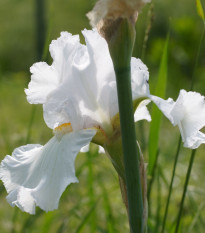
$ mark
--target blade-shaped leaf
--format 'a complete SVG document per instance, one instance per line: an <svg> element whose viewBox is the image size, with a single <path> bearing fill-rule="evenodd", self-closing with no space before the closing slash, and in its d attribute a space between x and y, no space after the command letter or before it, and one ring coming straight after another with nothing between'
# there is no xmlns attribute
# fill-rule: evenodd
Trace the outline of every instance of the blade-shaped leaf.
<svg viewBox="0 0 205 233"><path fill-rule="evenodd" d="M203 21L205 21L204 11L201 3L201 0L196 0L196 6L198 15L202 18Z"/></svg>
<svg viewBox="0 0 205 233"><path fill-rule="evenodd" d="M149 157L148 170L148 174L151 175L153 171L154 166L157 154L158 147L159 133L161 118L162 115L158 108L154 105L153 104L152 111L152 120L150 125L149 142ZM168 49L169 35L166 40L160 64L160 66L158 78L155 92L154 94L159 97L164 98L165 94L167 79L167 51Z"/></svg>

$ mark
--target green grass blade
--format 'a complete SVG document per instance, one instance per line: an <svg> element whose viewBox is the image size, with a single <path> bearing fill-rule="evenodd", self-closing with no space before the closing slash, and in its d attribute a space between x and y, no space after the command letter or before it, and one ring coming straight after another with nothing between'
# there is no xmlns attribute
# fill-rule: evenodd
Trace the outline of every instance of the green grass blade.
<svg viewBox="0 0 205 233"><path fill-rule="evenodd" d="M41 228L41 232L45 233L49 233L51 231L51 227L54 221L57 216L55 213L56 212L49 212L45 214L44 215L44 221Z"/></svg>
<svg viewBox="0 0 205 233"><path fill-rule="evenodd" d="M197 201L197 198L195 201L194 196L191 192L188 192L188 194L189 206L193 207L192 212L193 213L197 213L200 207L198 206L200 206ZM203 212L200 212L200 213L197 220L197 224L195 224L195 228L200 225L202 229L205 229L205 219L203 217ZM203 201L202 203L204 203Z"/></svg>
<svg viewBox="0 0 205 233"><path fill-rule="evenodd" d="M169 183L165 175L165 171L164 173L163 168L160 167L162 166L158 166L158 168L161 179L168 190L169 184Z"/></svg>
<svg viewBox="0 0 205 233"><path fill-rule="evenodd" d="M195 156L196 152L196 150L192 150L191 159L190 157L189 165L186 176L183 192L181 200L178 214L177 219L175 231L175 233L178 233L180 227L180 223L182 215L183 207L184 207L184 203L186 195L188 185L191 172Z"/></svg>
<svg viewBox="0 0 205 233"><path fill-rule="evenodd" d="M41 217L44 212L40 209L37 209L37 210L35 215L29 215L27 219L22 223L22 227L20 232L22 233L26 233L30 232L29 228L30 230L35 224L38 218L39 219ZM19 210L18 208L17 210Z"/></svg>
<svg viewBox="0 0 205 233"><path fill-rule="evenodd" d="M159 171L158 170L157 179L157 205L155 217L155 232L159 232L160 222L160 216L162 204L162 199L161 195L162 193L161 184Z"/></svg>
<svg viewBox="0 0 205 233"><path fill-rule="evenodd" d="M36 27L37 31L36 32L36 43L38 59L41 59L43 53L45 41L46 33L46 20L45 13L46 11L45 0L35 0L35 8L36 6L35 14L36 12L35 19Z"/></svg>
<svg viewBox="0 0 205 233"><path fill-rule="evenodd" d="M205 21L204 11L200 0L196 0L196 7L198 15L200 16L203 21Z"/></svg>
<svg viewBox="0 0 205 233"><path fill-rule="evenodd" d="M170 201L171 196L173 187L173 180L174 182L176 168L179 156L179 154L181 143L181 136L179 139L177 150L175 157L175 158L172 174L171 181L170 183L168 195L166 204L165 211L163 219L162 228L161 233L164 233L166 223L168 212Z"/></svg>
<svg viewBox="0 0 205 233"><path fill-rule="evenodd" d="M104 203L104 208L106 216L107 230L108 233L113 233L117 232L115 225L115 220L113 214L112 208L109 198L109 196L106 190L103 182L101 181L103 180L99 180L100 188L101 186L102 195Z"/></svg>
<svg viewBox="0 0 205 233"><path fill-rule="evenodd" d="M148 170L148 174L150 175L152 174L157 155L158 146L159 134L161 119L162 114L155 105L153 105L152 110L152 121L150 125L149 142L149 157ZM167 56L168 50L169 36L167 36L167 37L163 51L162 57L161 59L159 72L158 79L155 92L154 94L160 97L164 98L165 96L166 87L167 79Z"/></svg>
<svg viewBox="0 0 205 233"><path fill-rule="evenodd" d="M147 24L144 37L142 48L142 51L141 60L144 61L145 53L147 48L147 44L149 36L150 31L153 23L154 10L154 6L153 2L151 2L148 13L147 18Z"/></svg>
<svg viewBox="0 0 205 233"><path fill-rule="evenodd" d="M17 218L19 211L17 207L15 207L13 211L12 222L12 224L11 233L15 233L16 231L16 226L15 228Z"/></svg>
<svg viewBox="0 0 205 233"><path fill-rule="evenodd" d="M91 205L91 207L87 214L85 215L80 224L75 232L76 233L78 233L82 232L83 229L85 225L89 220L92 215L92 214L95 209L97 205L97 201L98 202L97 200L92 207Z"/></svg>
<svg viewBox="0 0 205 233"><path fill-rule="evenodd" d="M199 207L191 224L188 230L188 233L192 233L195 225L196 225L197 222L199 218L201 213L205 206L205 202L203 202Z"/></svg>
<svg viewBox="0 0 205 233"><path fill-rule="evenodd" d="M155 168L158 168L157 163L158 163L159 151L157 151L156 159L155 162L152 172L150 180L148 185L147 198L149 203L151 191L155 175L155 173L157 169Z"/></svg>
<svg viewBox="0 0 205 233"><path fill-rule="evenodd" d="M61 233L65 232L67 223L66 221L63 221L61 225L59 227L56 233Z"/></svg>
<svg viewBox="0 0 205 233"><path fill-rule="evenodd" d="M93 163L93 159L98 153L99 152L95 153L89 152L87 153L88 169L88 181L87 179L88 185L88 190L89 202L90 206L93 206L95 202L94 184L94 180ZM90 217L91 221L90 225L91 231L89 232L93 233L96 232L97 220L96 216L96 212L97 211L93 210L92 215Z"/></svg>
<svg viewBox="0 0 205 233"><path fill-rule="evenodd" d="M25 144L28 144L30 142L31 132L32 126L34 121L36 110L36 106L34 105L32 105L31 115L29 121L28 127L27 130L27 134L25 142Z"/></svg>

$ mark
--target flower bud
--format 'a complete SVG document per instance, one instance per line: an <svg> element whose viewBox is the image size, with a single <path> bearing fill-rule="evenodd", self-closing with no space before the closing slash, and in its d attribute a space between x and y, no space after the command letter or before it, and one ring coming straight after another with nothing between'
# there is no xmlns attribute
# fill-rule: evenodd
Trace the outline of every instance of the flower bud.
<svg viewBox="0 0 205 233"><path fill-rule="evenodd" d="M87 15L90 20L90 24L94 27L102 20L106 21L109 20L114 20L114 21L119 18L126 18L131 19L135 22L137 18L138 13L141 9L142 6L147 3L151 1L149 0L99 0L94 7L92 11L87 14Z"/></svg>

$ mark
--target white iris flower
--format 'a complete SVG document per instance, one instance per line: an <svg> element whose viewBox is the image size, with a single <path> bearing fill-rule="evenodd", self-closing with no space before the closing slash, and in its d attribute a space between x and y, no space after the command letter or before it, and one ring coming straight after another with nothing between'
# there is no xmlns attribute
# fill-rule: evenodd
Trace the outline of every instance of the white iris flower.
<svg viewBox="0 0 205 233"><path fill-rule="evenodd" d="M47 125L54 131L54 135L46 145L27 145L15 149L11 156L7 155L0 165L0 179L3 181L8 193L7 200L13 206L15 205L22 210L31 214L35 214L35 207L38 206L45 211L49 211L58 208L59 199L66 187L71 183L78 182L75 173L75 169L74 165L76 156L81 149L86 151L86 147L95 136L100 133L106 139L113 131L112 119L118 112L118 106L115 76L112 61L110 57L106 41L98 34L96 30L90 31L84 29L83 34L87 45L80 44L78 35L74 36L66 32L61 32L61 37L51 43L50 48L50 52L53 59L51 67L44 62L35 63L31 68L31 81L26 92L29 103L34 104L42 104L44 112L44 119ZM149 96L149 87L148 82L149 74L146 66L138 59L132 58L131 62L132 84L133 100ZM149 122L151 119L146 107L149 101L145 100L140 103L135 113L135 120L147 119Z"/></svg>
<svg viewBox="0 0 205 233"><path fill-rule="evenodd" d="M203 143L205 143L205 134L199 131L205 126L205 102L204 97L198 93L194 92L186 92L185 90L181 90L179 96L175 102L170 97L167 101L155 96L151 96L152 101L154 102L163 113L171 122L174 126L178 125L182 138L183 143L184 141L184 146L190 148L195 149L199 147Z"/></svg>

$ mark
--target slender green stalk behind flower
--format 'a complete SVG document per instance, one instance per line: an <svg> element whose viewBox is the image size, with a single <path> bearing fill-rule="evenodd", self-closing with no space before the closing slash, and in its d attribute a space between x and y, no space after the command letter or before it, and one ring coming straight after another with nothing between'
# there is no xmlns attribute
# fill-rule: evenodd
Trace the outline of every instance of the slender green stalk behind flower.
<svg viewBox="0 0 205 233"><path fill-rule="evenodd" d="M7 200L12 206L17 206L22 210L31 214L35 214L35 206L39 206L42 210L49 211L58 208L59 199L66 187L71 183L79 182L75 175L74 165L76 156L81 149L92 141L104 147L109 144L114 143L119 139L120 135L117 94L116 87L115 75L112 62L109 53L106 41L98 34L96 30L91 31L83 30L86 42L86 46L79 43L79 36L73 36L69 33L63 32L59 38L51 43L50 48L51 55L54 61L51 66L43 62L34 64L31 68L31 81L26 92L29 103L34 104L42 104L44 112L44 119L46 123L53 131L54 135L48 143L43 146L36 144L23 146L14 150L12 156L7 155L0 165L0 177L4 184L8 193ZM132 65L133 101L139 100L139 104L135 114L135 120L145 119L150 120L150 116L146 107L147 101L141 103L141 99L149 94L149 89L148 80L149 74L146 66L138 59L132 58ZM111 161L119 174L123 179L124 174L123 167L119 159L112 155Z"/></svg>

